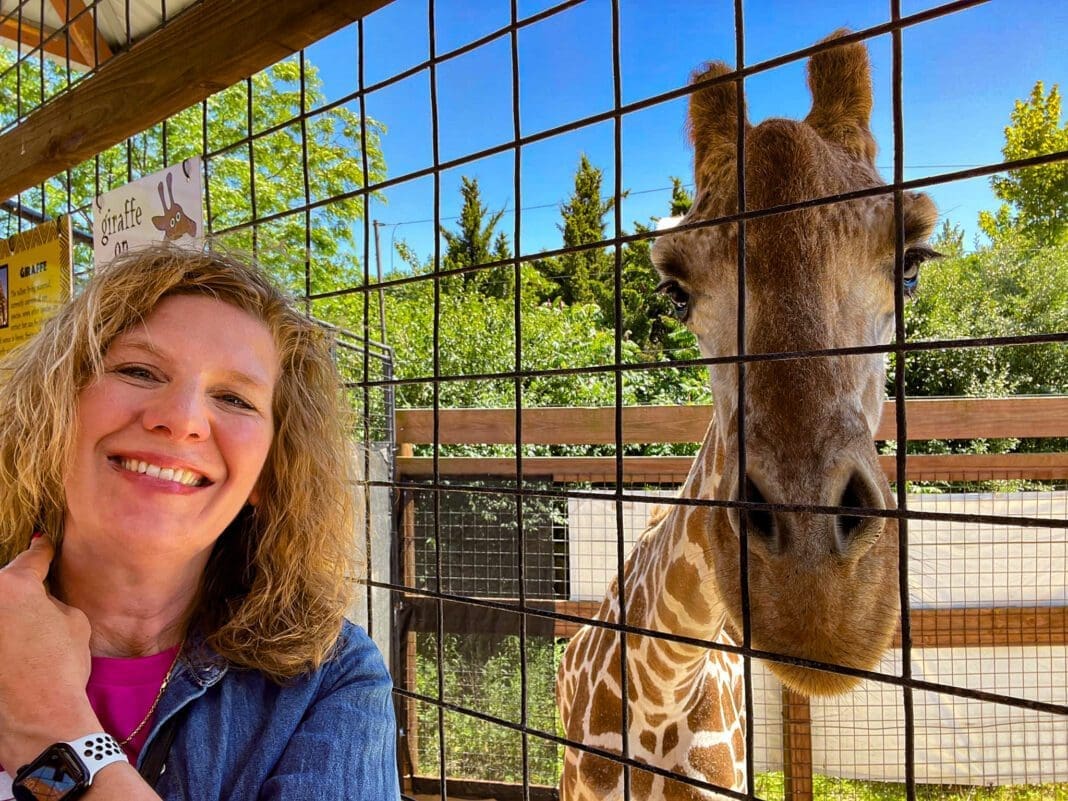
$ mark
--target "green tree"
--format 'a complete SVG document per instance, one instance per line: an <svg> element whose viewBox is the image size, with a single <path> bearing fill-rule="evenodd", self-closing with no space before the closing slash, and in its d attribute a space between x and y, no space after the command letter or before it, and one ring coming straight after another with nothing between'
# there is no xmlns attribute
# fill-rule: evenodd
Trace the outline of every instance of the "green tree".
<svg viewBox="0 0 1068 801"><path fill-rule="evenodd" d="M623 338L637 344L637 352L642 359L657 359L665 345L689 350L692 340L684 328L670 317L670 303L654 291L660 280L650 258L652 237L630 241L623 247L621 259L620 322ZM610 249L594 247L535 262L542 274L554 281L557 288L547 296L567 304L596 303L606 327L615 328L615 266ZM614 208L614 198L602 199L602 172L583 154L575 174L573 191L568 201L561 206L562 222L560 226L566 248L594 244L604 240L606 233L605 215ZM672 177L673 187L669 211L673 217L689 210L694 200L679 178ZM635 233L651 234L658 218L654 218L647 224L635 222Z"/></svg>
<svg viewBox="0 0 1068 801"><path fill-rule="evenodd" d="M482 202L478 181L463 175L461 189L463 202L457 230L452 232L442 225L441 234L445 240L446 248L443 258L443 267L448 270L458 269L510 259L512 254L506 233L495 230L503 215L504 209L492 213ZM478 287L483 294L489 297L502 298L511 295L514 283L514 270L509 264L493 268L463 273L461 282L466 286Z"/></svg>
<svg viewBox="0 0 1068 801"><path fill-rule="evenodd" d="M679 177L672 176L671 179L673 185L670 209L670 216L678 216L686 214L692 206L693 202L693 196L685 187Z"/></svg>
<svg viewBox="0 0 1068 801"><path fill-rule="evenodd" d="M666 347L670 347L673 334L680 334L684 340L693 339L685 327L671 316L671 304L664 295L655 292L661 278L653 266L651 256L653 238L642 238L627 243L623 251L621 287L622 321L624 336L634 342L645 360L659 359ZM653 226L635 222L635 233L648 234L654 230Z"/></svg>
<svg viewBox="0 0 1068 801"><path fill-rule="evenodd" d="M593 302L600 307L609 325L614 323L614 261L610 252L603 247L590 247L585 249L536 262L539 270L556 285L551 295L552 300L558 298L568 305ZM593 166L584 153L576 170L572 195L561 207L562 223L558 226L563 235L563 247L576 248L604 241L606 234L605 215L615 207L614 198L602 199L603 170Z"/></svg>
<svg viewBox="0 0 1068 801"><path fill-rule="evenodd" d="M1003 203L996 212L981 212L979 226L995 244L1016 233L1038 244L1054 244L1064 240L1068 226L1068 162L1062 160L1039 166L1025 168L991 178L991 184L996 195ZM1068 124L1061 124L1061 97L1058 86L1054 83L1047 95L1042 81L1036 81L1028 100L1017 100L1010 116L1010 125L1005 128L1005 142L1002 153L1006 160L1015 160L1068 150Z"/></svg>
<svg viewBox="0 0 1068 801"><path fill-rule="evenodd" d="M996 212L981 212L978 222L991 241L966 254L961 230L945 221L933 244L945 256L924 270L919 294L905 310L910 338L936 340L1005 337L1062 332L1068 328L1068 172L1068 163L1057 162L992 178L992 187L1003 203ZM1064 376L1068 374L1068 347L1054 344L956 348L913 353L908 360L909 394L983 396L1064 392ZM1015 101L1002 152L1006 159L1017 159L1068 149L1068 126L1062 125L1060 93L1055 85L1047 94L1041 81L1037 81L1028 99Z"/></svg>
<svg viewBox="0 0 1068 801"><path fill-rule="evenodd" d="M449 376L506 374L515 371L515 299L484 294L480 285L454 281L438 295L438 338L436 350L439 374ZM602 325L597 308L589 303L572 306L540 300L536 291L521 292L523 370L535 371L611 362L615 343L611 332ZM434 375L434 284L430 279L403 284L386 296L386 313L391 345L397 354L397 375L401 378L427 378ZM532 376L524 381L524 405L602 405L613 402L613 382L610 375L584 376ZM448 381L439 384L439 403L444 407L507 407L515 405L515 382L509 378L500 380ZM397 388L399 407L429 407L433 401L433 387L429 382L404 383ZM542 279L532 265L522 265L521 286L538 286Z"/></svg>
<svg viewBox="0 0 1068 801"><path fill-rule="evenodd" d="M198 104L108 150L70 171L70 196L77 227L91 229L92 200L97 191L104 192L194 155L213 153L207 164L207 230L217 232L243 225L220 237L229 246L255 252L263 265L296 293L325 292L362 284L356 221L363 218L363 199L346 196L365 185L361 157L366 145L369 182L381 181L387 173L379 142L385 127L373 119L362 121L356 112L344 106L309 115L301 125L300 114L321 104L325 98L317 69L305 60L302 95L300 62L293 58L282 61L208 98L205 142L204 116ZM0 119L11 119L13 111L51 95L67 84L66 69L50 62L23 61L17 71L4 72L14 61L14 53L0 49ZM22 194L23 204L52 216L67 211L67 176L60 175L33 189ZM353 298L317 303L314 313L351 328L360 319ZM306 202L341 197L313 211L306 244L304 215L283 213ZM275 131L248 144L249 126L254 133L280 127ZM88 264L92 254L75 253L78 264ZM278 214L272 222L248 226L251 221ZM9 234L19 225L12 216L6 221ZM310 288L305 283L306 263L310 273ZM307 164L307 194L303 165ZM252 90L251 119L248 91Z"/></svg>

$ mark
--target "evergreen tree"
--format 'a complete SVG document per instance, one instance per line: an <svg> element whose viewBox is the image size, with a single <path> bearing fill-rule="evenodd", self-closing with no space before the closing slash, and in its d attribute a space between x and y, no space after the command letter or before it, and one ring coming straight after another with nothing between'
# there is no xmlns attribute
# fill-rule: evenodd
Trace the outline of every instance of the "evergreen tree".
<svg viewBox="0 0 1068 801"><path fill-rule="evenodd" d="M463 176L461 190L463 203L457 230L451 231L442 226L441 233L445 240L446 248L443 258L443 267L448 270L470 267L510 259L512 254L507 235L495 230L503 215L504 209L492 213L482 202L478 180ZM499 298L510 296L514 284L513 269L509 264L493 268L463 273L462 284L466 287L475 288L486 296Z"/></svg>
<svg viewBox="0 0 1068 801"><path fill-rule="evenodd" d="M664 351L670 351L673 357L686 358L694 355L695 342L688 330L671 315L671 305L667 298L655 291L660 278L652 263L651 250L654 238L631 241L624 247L622 287L623 327L649 360L659 358ZM669 216L674 217L687 213L692 206L693 198L680 179L673 176ZM650 233L660 218L653 217L649 225L635 222L635 233Z"/></svg>
<svg viewBox="0 0 1068 801"><path fill-rule="evenodd" d="M680 178L672 176L671 179L673 185L670 209L670 216L680 216L686 214L692 206L694 200L693 196L684 186Z"/></svg>
<svg viewBox="0 0 1068 801"><path fill-rule="evenodd" d="M666 346L691 356L692 338L685 329L670 316L670 305L665 298L655 292L659 277L651 262L650 254L653 238L646 238L627 243L623 249L621 260L621 304L620 323L624 339L634 343L643 358L657 359ZM569 305L593 303L598 306L605 326L611 328L615 325L615 266L611 250L597 247L534 262L540 273L548 279L550 288L545 298ZM604 241L606 234L605 215L614 208L614 198L602 199L602 172L583 155L576 170L572 195L561 207L562 222L559 227L563 234L565 247L573 247ZM693 199L680 179L672 177L673 188L670 209L671 217L689 211ZM635 223L635 233L651 233L658 218L652 218L649 224Z"/></svg>
<svg viewBox="0 0 1068 801"><path fill-rule="evenodd" d="M610 252L602 247L592 247L549 259L538 260L536 264L540 272L555 283L549 299L560 299L567 305L583 303L596 303L601 309L607 325L612 325L614 320L614 260ZM580 247L604 241L606 233L605 215L614 208L614 198L602 199L602 170L593 166L584 153L575 174L573 191L568 201L561 206L562 223L558 226L562 233L564 248Z"/></svg>

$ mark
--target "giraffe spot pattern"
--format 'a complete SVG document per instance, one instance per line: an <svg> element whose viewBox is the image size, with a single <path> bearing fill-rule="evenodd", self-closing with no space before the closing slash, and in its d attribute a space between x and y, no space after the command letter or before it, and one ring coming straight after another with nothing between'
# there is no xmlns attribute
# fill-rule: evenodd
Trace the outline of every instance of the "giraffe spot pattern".
<svg viewBox="0 0 1068 801"><path fill-rule="evenodd" d="M721 743L706 747L694 747L690 749L690 765L703 774L709 782L723 786L731 786L735 776L734 760L729 747L725 744Z"/></svg>
<svg viewBox="0 0 1068 801"><path fill-rule="evenodd" d="M661 755L665 756L677 747L679 740L678 727L676 723L671 723L664 731L661 747Z"/></svg>
<svg viewBox="0 0 1068 801"><path fill-rule="evenodd" d="M639 737L639 741L643 749L650 754L656 754L657 736L653 731L645 730L640 733Z"/></svg>

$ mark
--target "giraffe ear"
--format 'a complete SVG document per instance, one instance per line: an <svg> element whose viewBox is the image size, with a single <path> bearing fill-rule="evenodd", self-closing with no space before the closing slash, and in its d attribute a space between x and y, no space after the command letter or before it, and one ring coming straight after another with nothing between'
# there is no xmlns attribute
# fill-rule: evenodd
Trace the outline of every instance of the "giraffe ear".
<svg viewBox="0 0 1068 801"><path fill-rule="evenodd" d="M808 64L808 83L813 99L813 106L805 121L825 139L840 145L858 157L865 158L874 165L876 146L869 127L873 101L870 69L867 49L862 43L850 43L819 52L811 57ZM822 41L828 42L848 34L848 30L840 29Z"/></svg>
<svg viewBox="0 0 1068 801"><path fill-rule="evenodd" d="M690 96L688 124L689 135L695 151L695 181L699 192L707 188L714 174L735 160L739 124L748 131L749 125L742 100L741 118L739 122L737 87L734 81L726 80L699 89ZM721 62L710 62L694 72L691 78L691 84L721 77L733 72L729 66Z"/></svg>

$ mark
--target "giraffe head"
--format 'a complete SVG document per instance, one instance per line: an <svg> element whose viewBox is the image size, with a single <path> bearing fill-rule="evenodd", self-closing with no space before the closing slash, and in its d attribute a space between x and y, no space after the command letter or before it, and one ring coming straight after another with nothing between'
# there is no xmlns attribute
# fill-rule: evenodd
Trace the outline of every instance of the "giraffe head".
<svg viewBox="0 0 1068 801"><path fill-rule="evenodd" d="M735 628L742 630L739 562L741 515L746 519L752 645L759 650L863 669L872 668L889 645L898 615L898 534L896 522L884 517L717 508L707 537L716 583ZM718 454L711 484L715 497L763 503L883 509L893 507L893 496L878 463L873 438L884 400L885 365L883 353L763 359L746 364L744 385L745 471L740 475L738 449L739 367L730 362L710 367L716 417L711 451ZM745 224L744 352L749 355L795 353L887 344L894 334L896 221L893 196L886 194L754 218ZM809 59L808 78L814 104L804 121L772 119L751 127L730 78L698 89L690 100L689 128L695 151L696 200L683 225L738 212L738 137L744 138L745 209L753 211L882 185L874 163L876 147L869 129L872 95L867 50L856 42L821 51ZM738 223L727 223L662 235L652 253L667 294L709 358L738 355ZM906 295L915 288L919 263L935 255L925 244L937 217L933 202L923 193L903 196L904 276ZM856 681L842 675L774 662L770 666L784 682L807 695L846 691ZM728 66L715 62L694 74L695 83L729 74Z"/></svg>

